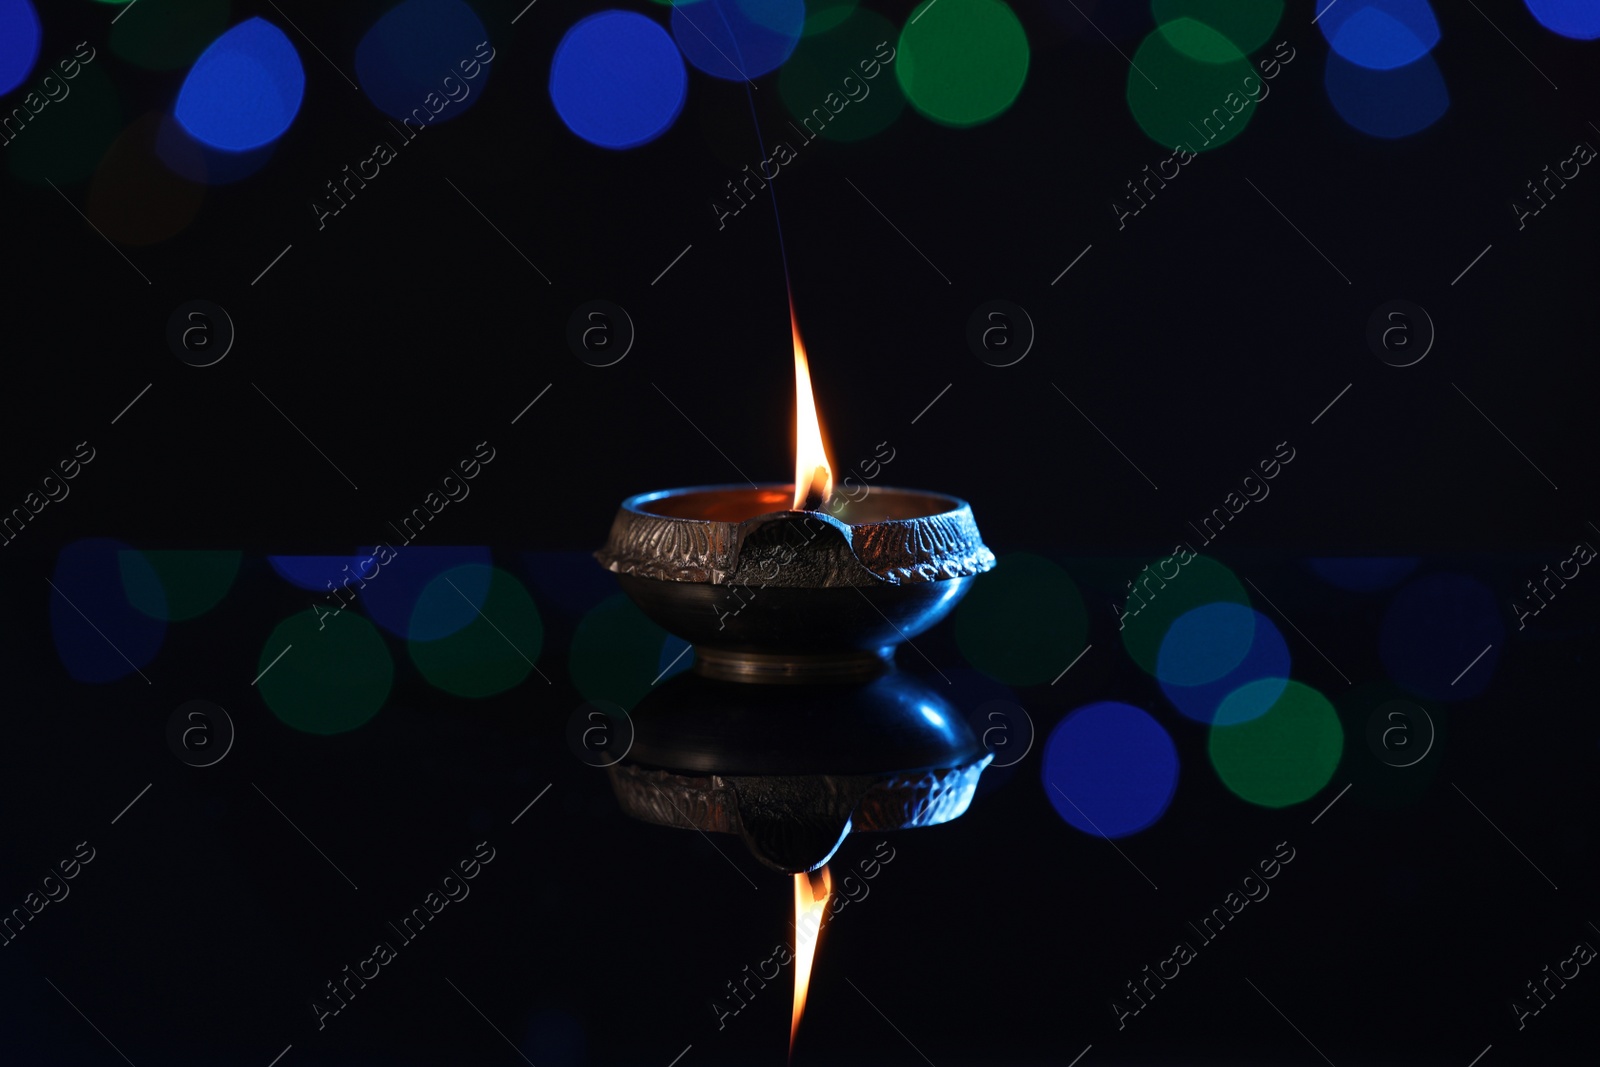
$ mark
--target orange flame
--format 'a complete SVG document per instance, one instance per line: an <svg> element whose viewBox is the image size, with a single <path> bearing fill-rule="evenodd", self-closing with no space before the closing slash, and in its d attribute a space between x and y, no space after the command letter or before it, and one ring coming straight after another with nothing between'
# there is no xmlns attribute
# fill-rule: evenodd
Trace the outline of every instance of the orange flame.
<svg viewBox="0 0 1600 1067"><path fill-rule="evenodd" d="M818 510L829 500L834 488L833 467L828 455L812 390L808 361L798 326L791 297L790 306L794 356L796 392L795 482L793 505L794 510Z"/></svg>
<svg viewBox="0 0 1600 1067"><path fill-rule="evenodd" d="M794 875L796 944L795 961L795 978L789 1051L792 1058L795 1040L805 1007L810 977L823 919L831 894L831 880L826 865L819 872L801 873Z"/></svg>

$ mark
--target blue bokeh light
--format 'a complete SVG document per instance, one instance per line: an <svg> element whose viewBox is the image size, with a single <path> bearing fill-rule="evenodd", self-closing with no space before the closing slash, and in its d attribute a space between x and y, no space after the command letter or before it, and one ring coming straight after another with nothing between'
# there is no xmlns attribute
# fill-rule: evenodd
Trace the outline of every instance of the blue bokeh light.
<svg viewBox="0 0 1600 1067"><path fill-rule="evenodd" d="M297 115L304 95L305 75L299 55L285 33L262 18L251 18L221 35L195 60L179 93L173 115L193 137L214 148L238 152L259 148L283 136Z"/></svg>
<svg viewBox="0 0 1600 1067"><path fill-rule="evenodd" d="M1175 620L1164 639L1158 662L1158 679L1167 698L1182 715L1195 721L1216 725L1233 725L1265 714L1282 693L1290 673L1291 660L1284 638L1270 619L1246 606L1227 601L1197 607ZM1247 695L1228 700L1245 685L1271 678L1275 684L1255 686ZM1186 663L1187 672L1180 674L1162 668L1173 663ZM1197 678L1194 684L1179 684L1175 677ZM1243 651L1236 651L1241 634L1244 642Z"/></svg>
<svg viewBox="0 0 1600 1067"><path fill-rule="evenodd" d="M361 553L352 569L363 581L352 583L351 589L357 591L363 608L373 621L393 635L419 641L434 641L459 631L476 618L488 595L492 574L492 554L486 546L398 546L391 552L387 546L380 552L376 549ZM449 582L424 597L424 592L442 575Z"/></svg>
<svg viewBox="0 0 1600 1067"><path fill-rule="evenodd" d="M1333 51L1352 63L1375 70L1388 70L1412 63L1427 54L1440 39L1439 25L1427 0L1319 0L1317 24Z"/></svg>
<svg viewBox="0 0 1600 1067"><path fill-rule="evenodd" d="M1579 40L1589 40L1600 37L1600 4L1592 0L1524 0L1531 14L1546 28L1560 35Z"/></svg>
<svg viewBox="0 0 1600 1067"><path fill-rule="evenodd" d="M1161 818L1176 791L1179 763L1176 749L1169 735L1152 716L1139 708L1119 702L1098 702L1074 710L1055 727L1046 743L1042 767L1043 787L1057 813L1071 826L1095 837L1118 838L1146 829Z"/></svg>
<svg viewBox="0 0 1600 1067"><path fill-rule="evenodd" d="M1330 101L1345 122L1360 131L1374 137L1396 139L1413 135L1433 125L1449 108L1450 98L1442 75L1431 56L1426 55L1406 66L1390 70L1375 70L1349 62L1331 51L1327 58L1325 85Z"/></svg>
<svg viewBox="0 0 1600 1067"><path fill-rule="evenodd" d="M1492 679L1505 642L1506 630L1498 601L1491 590L1475 578L1457 573L1438 573L1418 579L1401 588L1387 608L1380 630L1380 657L1391 678L1410 693L1421 698L1445 701L1466 699L1480 694Z"/></svg>
<svg viewBox="0 0 1600 1067"><path fill-rule="evenodd" d="M1311 557L1306 560L1313 573L1335 587L1349 592L1375 592L1393 587L1413 572L1420 562L1418 557Z"/></svg>
<svg viewBox="0 0 1600 1067"><path fill-rule="evenodd" d="M1250 650L1254 639L1255 613L1246 606L1230 602L1219 602L1199 606L1181 615L1171 623L1162 641L1158 654L1156 675L1160 681L1178 686L1191 687L1214 681L1238 666Z"/></svg>
<svg viewBox="0 0 1600 1067"><path fill-rule="evenodd" d="M489 38L482 21L463 0L406 0L387 11L363 36L356 49L356 77L365 93L379 109L397 120L413 116L423 125L455 118L476 102L491 70L481 59L494 53L478 50Z"/></svg>
<svg viewBox="0 0 1600 1067"><path fill-rule="evenodd" d="M693 4L675 3L671 19L674 39L688 61L702 72L727 80L746 81L776 69L788 59L798 43L805 20L804 0L699 0Z"/></svg>
<svg viewBox="0 0 1600 1067"><path fill-rule="evenodd" d="M269 555L267 559L272 568L280 577L301 589L324 594L329 592L329 582L336 588L349 580L359 558L353 555L335 556Z"/></svg>
<svg viewBox="0 0 1600 1067"><path fill-rule="evenodd" d="M664 28L641 14L618 10L605 10L582 19L568 30L556 49L551 66L549 92L558 116L574 134L597 146L613 149L628 149L648 143L669 129L682 110L687 88L687 72L679 52Z"/></svg>
<svg viewBox="0 0 1600 1067"><path fill-rule="evenodd" d="M159 580L142 556L123 543L108 539L85 539L68 545L59 552L49 594L50 625L57 653L71 678L82 683L110 683L132 675L152 661L165 639L167 622L139 611L124 594L124 558L145 571L136 578L145 587L161 588Z"/></svg>
<svg viewBox="0 0 1600 1067"><path fill-rule="evenodd" d="M0 95L9 93L23 82L32 70L39 54L42 32L37 14L30 0L0 0Z"/></svg>

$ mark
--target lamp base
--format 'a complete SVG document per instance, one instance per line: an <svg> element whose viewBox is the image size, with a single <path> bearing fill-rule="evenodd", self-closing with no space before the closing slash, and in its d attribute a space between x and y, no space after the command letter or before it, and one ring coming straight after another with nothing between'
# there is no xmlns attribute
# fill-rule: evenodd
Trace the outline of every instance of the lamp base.
<svg viewBox="0 0 1600 1067"><path fill-rule="evenodd" d="M893 669L893 646L872 650L847 650L832 652L757 652L696 645L694 671L702 676L720 681L783 685L869 682Z"/></svg>

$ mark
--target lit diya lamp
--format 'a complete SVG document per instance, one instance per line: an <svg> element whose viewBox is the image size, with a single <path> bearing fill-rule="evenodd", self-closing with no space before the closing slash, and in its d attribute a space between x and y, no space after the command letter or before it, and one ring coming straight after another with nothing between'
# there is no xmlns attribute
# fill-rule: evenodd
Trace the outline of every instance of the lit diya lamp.
<svg viewBox="0 0 1600 1067"><path fill-rule="evenodd" d="M599 558L648 617L695 646L694 668L658 686L631 712L631 747L609 770L614 791L627 814L658 825L737 835L762 864L795 877L796 971L790 1049L799 1027L822 918L831 893L826 864L852 830L882 831L929 826L955 819L969 807L980 774L991 758L958 712L936 690L894 668L894 649L945 618L978 575L995 565L965 501L941 493L875 486L854 499L838 495L811 387L809 367L791 304L796 390L795 480L788 484L703 486L640 494L623 501Z"/></svg>
<svg viewBox="0 0 1600 1067"><path fill-rule="evenodd" d="M623 501L598 560L617 575L623 589L653 621L696 646L695 670L703 676L734 681L791 682L864 681L891 668L894 647L944 619L979 574L995 565L966 501L940 493L872 485L858 500L839 497L813 397L807 360L791 305L796 391L795 482L788 484L702 486L640 494Z"/></svg>

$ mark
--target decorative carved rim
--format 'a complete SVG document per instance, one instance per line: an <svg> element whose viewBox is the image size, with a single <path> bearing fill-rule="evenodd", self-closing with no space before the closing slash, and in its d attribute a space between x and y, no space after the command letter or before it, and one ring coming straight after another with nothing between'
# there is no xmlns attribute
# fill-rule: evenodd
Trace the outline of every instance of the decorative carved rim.
<svg viewBox="0 0 1600 1067"><path fill-rule="evenodd" d="M626 814L643 821L675 828L730 833L740 832L740 794L775 789L795 798L789 802L801 807L800 797L820 817L842 823L848 819L854 831L878 832L935 825L953 820L967 811L980 775L994 757L986 752L980 759L959 766L917 770L884 775L809 775L775 776L688 775L622 763L607 768L616 795Z"/></svg>
<svg viewBox="0 0 1600 1067"><path fill-rule="evenodd" d="M983 543L969 505L955 496L876 485L861 505L846 505L840 514L863 521L845 521L823 512L783 510L761 513L737 522L726 518L698 518L673 512L690 508L703 496L707 511L717 515L736 514L770 505L788 492L789 486L772 484L754 487L733 485L692 487L635 495L621 503L605 546L594 554L612 572L668 581L720 584L743 583L801 587L835 586L879 582L897 585L963 577L985 572L995 565L994 555ZM744 546L757 532L774 525L804 528L798 551L811 565L766 567L773 559L769 550L759 567L740 558ZM840 548L847 553L848 567L828 566L823 557ZM867 516L881 513L888 517L867 521Z"/></svg>

